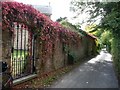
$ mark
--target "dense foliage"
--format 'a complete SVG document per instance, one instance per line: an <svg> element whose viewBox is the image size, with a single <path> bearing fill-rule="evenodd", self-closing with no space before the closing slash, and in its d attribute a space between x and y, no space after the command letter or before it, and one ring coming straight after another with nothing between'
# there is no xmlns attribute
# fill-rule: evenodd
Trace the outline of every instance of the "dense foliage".
<svg viewBox="0 0 120 90"><path fill-rule="evenodd" d="M107 30L100 28L95 28L98 26L94 24L90 25L87 25L85 29L86 31L94 35L94 36L98 37L98 45L99 43L98 47L98 51L101 51L102 48L106 48L108 52L109 51L111 54L111 48L112 36L111 32Z"/></svg>
<svg viewBox="0 0 120 90"><path fill-rule="evenodd" d="M59 22L63 27L64 27L76 32L80 31L79 30L79 28L75 25L69 22L67 18L66 17L62 18L61 17L55 21Z"/></svg>
<svg viewBox="0 0 120 90"><path fill-rule="evenodd" d="M100 21L99 27L103 34L101 38L103 39L104 44L107 44L110 48L112 50L111 52L113 56L114 64L115 62L116 69L118 73L118 77L120 78L120 57L119 59L120 55L120 37L119 39L120 35L120 8L119 10L120 5L120 1L118 0L115 2L81 2L78 0L74 0L70 3L72 4L71 9L73 11L79 14L79 12L82 13L80 12L85 12L89 14L90 14L91 17L90 17L88 21L92 22L97 20L99 16L100 18L101 16L101 23ZM96 30L99 32L99 31L97 28ZM107 39L107 43L106 41Z"/></svg>
<svg viewBox="0 0 120 90"><path fill-rule="evenodd" d="M15 23L17 24L21 24L23 28L27 28L28 27L28 31L29 29L34 35L40 39L40 42L38 42L44 46L44 48L42 48L42 59L45 59L42 61L44 61L51 55L52 55L54 44L57 40L59 40L63 43L67 45L73 44L77 46L80 43L81 39L81 35L76 32L70 30L62 26L57 22L54 22L51 20L46 16L42 14L31 6L16 2L2 2L2 29L3 31L6 30L9 32L13 32L14 28L13 24ZM28 26L26 27L23 26Z"/></svg>

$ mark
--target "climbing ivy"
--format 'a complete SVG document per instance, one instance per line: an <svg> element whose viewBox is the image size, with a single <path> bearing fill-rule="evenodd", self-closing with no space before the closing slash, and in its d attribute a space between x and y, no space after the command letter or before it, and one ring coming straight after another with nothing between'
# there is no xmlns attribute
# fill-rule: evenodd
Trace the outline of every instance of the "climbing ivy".
<svg viewBox="0 0 120 90"><path fill-rule="evenodd" d="M54 42L59 40L63 43L69 45L72 43L79 45L79 44L81 40L81 35L76 32L70 30L62 26L57 22L54 22L51 20L46 16L42 14L31 6L30 5L26 5L22 3L14 2L1 2L2 4L2 28L3 32L5 30L12 32L14 31L13 23L20 24L20 22L23 26L27 26L29 30L39 38L42 44L44 47L42 51L42 59L45 61L48 56L52 55L53 46Z"/></svg>

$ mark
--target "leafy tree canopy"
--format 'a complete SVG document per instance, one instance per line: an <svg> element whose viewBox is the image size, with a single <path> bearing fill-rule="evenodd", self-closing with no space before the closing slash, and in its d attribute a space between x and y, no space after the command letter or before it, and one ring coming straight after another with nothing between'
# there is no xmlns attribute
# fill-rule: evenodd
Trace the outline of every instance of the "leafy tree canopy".
<svg viewBox="0 0 120 90"><path fill-rule="evenodd" d="M62 17L64 18L61 17L56 20L56 21L60 23L63 27L67 28L73 31L79 31L80 26L79 25L75 25L69 22L67 18L68 17Z"/></svg>
<svg viewBox="0 0 120 90"><path fill-rule="evenodd" d="M112 31L112 32L117 34L120 33L120 9L119 10L120 4L120 0L116 0L116 2L106 2L109 0L104 0L104 2L100 2L100 0L97 1L99 2L83 2L86 0L80 1L82 0L72 0L70 10L76 13L78 16L84 12L90 15L90 16L87 22L92 23L99 19L101 19L101 21L99 25L100 27L105 29L108 30Z"/></svg>
<svg viewBox="0 0 120 90"><path fill-rule="evenodd" d="M67 18L67 17L61 17L59 18L55 21L60 22L68 19Z"/></svg>

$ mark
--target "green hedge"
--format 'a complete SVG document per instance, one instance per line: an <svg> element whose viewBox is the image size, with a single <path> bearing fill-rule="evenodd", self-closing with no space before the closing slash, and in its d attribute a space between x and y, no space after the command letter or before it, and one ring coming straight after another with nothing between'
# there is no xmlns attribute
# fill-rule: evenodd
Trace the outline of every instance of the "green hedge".
<svg viewBox="0 0 120 90"><path fill-rule="evenodd" d="M120 35L118 36L119 35L114 35L113 38L111 46L112 50L112 54L113 60L115 66L115 70L116 68L118 78L120 79L120 38L119 40Z"/></svg>

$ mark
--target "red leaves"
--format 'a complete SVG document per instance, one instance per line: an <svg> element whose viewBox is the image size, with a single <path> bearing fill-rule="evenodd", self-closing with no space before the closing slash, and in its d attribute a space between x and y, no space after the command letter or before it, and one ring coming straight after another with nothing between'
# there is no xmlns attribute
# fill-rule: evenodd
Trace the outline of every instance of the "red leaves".
<svg viewBox="0 0 120 90"><path fill-rule="evenodd" d="M5 28L12 28L10 30L12 31L13 30L12 27L10 27L12 23L13 24L15 22L21 23L23 26L23 28L25 28L24 26L26 26L35 33L38 33L36 34L40 35L40 40L44 42L45 42L43 53L43 57L46 56L44 57L48 56L46 54L50 55L51 54L52 54L53 47L51 46L56 42L54 41L58 41L58 39L62 42L66 44L68 44L72 43L77 44L80 40L80 35L78 33L71 31L66 28L62 27L58 22L54 22L49 18L43 14L42 14L31 6L16 2L2 2L2 15L3 19L2 23L3 23L2 29L5 30L9 30Z"/></svg>

